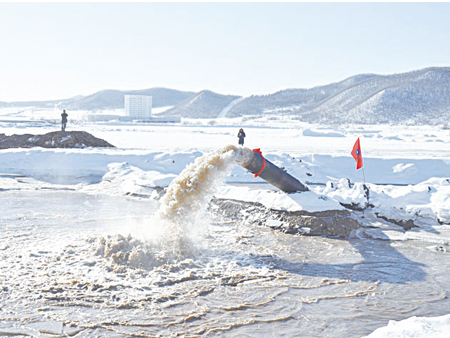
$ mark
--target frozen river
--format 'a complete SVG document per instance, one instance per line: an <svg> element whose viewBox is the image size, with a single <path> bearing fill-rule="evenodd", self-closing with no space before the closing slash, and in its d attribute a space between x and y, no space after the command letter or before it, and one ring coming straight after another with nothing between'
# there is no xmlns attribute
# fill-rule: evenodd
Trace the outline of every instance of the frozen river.
<svg viewBox="0 0 450 338"><path fill-rule="evenodd" d="M304 237L284 234L270 229L213 217L198 219L196 224L180 224L181 228L190 227L190 238L170 237L171 248L159 246L150 239L153 232L172 232L172 228L162 230L152 223L159 204L153 200L88 194L66 190L1 191L0 276L0 335L58 336L63 333L77 337L146 337L197 336L256 337L363 337L392 319L399 320L415 316L437 316L449 313L450 267L449 253L439 249L439 244L422 241L390 241L372 238L367 234L344 240L318 237Z"/></svg>

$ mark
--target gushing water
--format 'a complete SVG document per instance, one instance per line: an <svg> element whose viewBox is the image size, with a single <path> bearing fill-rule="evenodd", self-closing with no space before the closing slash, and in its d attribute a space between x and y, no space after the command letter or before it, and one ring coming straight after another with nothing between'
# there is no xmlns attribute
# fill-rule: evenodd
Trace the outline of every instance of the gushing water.
<svg viewBox="0 0 450 338"><path fill-rule="evenodd" d="M172 221L178 223L185 223L194 217L204 209L219 185L223 182L225 177L237 163L246 162L251 155L251 149L229 145L226 147L204 155L196 159L195 162L187 166L172 182L169 186L165 195L161 201L161 206L158 214L160 218Z"/></svg>
<svg viewBox="0 0 450 338"><path fill-rule="evenodd" d="M140 228L135 235L144 240L137 239L132 236L114 236L107 238L102 237L96 242L95 253L112 259L116 264L143 267L153 267L169 262L191 257L195 250L195 241L200 241L207 233L208 224L203 216L208 204L217 188L222 184L226 176L236 164L244 163L251 158L252 151L247 148L230 145L199 157L186 167L171 183L161 201L160 207L151 220Z"/></svg>

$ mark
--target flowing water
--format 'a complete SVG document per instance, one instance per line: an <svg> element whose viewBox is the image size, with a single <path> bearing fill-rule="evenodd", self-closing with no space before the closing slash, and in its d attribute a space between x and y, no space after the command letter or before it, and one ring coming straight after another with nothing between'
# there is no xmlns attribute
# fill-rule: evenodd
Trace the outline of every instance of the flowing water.
<svg viewBox="0 0 450 338"><path fill-rule="evenodd" d="M392 319L399 320L414 316L436 316L448 313L450 285L450 254L443 245L416 240L392 241L370 237L368 233L345 240L329 238L293 236L266 228L219 218L205 211L209 198L229 168L227 163L236 161L234 149L225 149L202 158L180 174L161 201L87 194L69 190L0 191L0 336L57 337L61 336L92 337L363 337Z"/></svg>

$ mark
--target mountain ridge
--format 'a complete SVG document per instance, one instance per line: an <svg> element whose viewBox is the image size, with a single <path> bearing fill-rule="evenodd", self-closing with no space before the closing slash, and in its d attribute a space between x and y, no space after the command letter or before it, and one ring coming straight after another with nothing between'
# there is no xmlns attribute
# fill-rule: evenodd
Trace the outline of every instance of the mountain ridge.
<svg viewBox="0 0 450 338"><path fill-rule="evenodd" d="M250 115L291 115L305 122L340 124L353 122L362 124L375 123L397 123L402 122L435 124L450 122L450 67L431 67L406 73L390 75L381 75L369 74L357 75L336 83L304 90L293 89L280 91L276 93L263 96L252 96L245 99L239 104L231 108L228 117L235 117Z"/></svg>
<svg viewBox="0 0 450 338"><path fill-rule="evenodd" d="M450 124L450 67L429 67L422 69L388 75L379 75L370 73L354 75L341 81L307 89L297 88L284 89L271 94L243 97L236 95L222 95L206 89L196 93L158 87L133 91L105 90L83 97L78 96L65 100L59 100L35 102L7 103L0 102L0 107L13 105L19 107L36 104L46 107L56 107L62 109L85 110L93 110L113 108L123 108L123 95L153 95L153 107L171 107L160 116L177 116L194 119L205 118L248 118L266 116L288 115L292 118L306 122L332 124L356 123L360 124L393 123L428 124Z"/></svg>
<svg viewBox="0 0 450 338"><path fill-rule="evenodd" d="M158 108L156 107L172 106L177 104L188 97L194 95L194 92L182 91L160 87L137 90L127 90L105 89L86 96L79 95L68 99L40 101L3 102L0 102L0 107L28 107L30 106L46 108L52 108L56 107L61 109L84 110L111 109L124 108L124 95L151 95L153 98L153 107Z"/></svg>
<svg viewBox="0 0 450 338"><path fill-rule="evenodd" d="M232 102L241 96L229 95L223 95L215 93L209 90L204 90L191 97L188 98L174 107L161 114L161 116L166 116L177 115L192 118L217 118L222 111L224 109Z"/></svg>

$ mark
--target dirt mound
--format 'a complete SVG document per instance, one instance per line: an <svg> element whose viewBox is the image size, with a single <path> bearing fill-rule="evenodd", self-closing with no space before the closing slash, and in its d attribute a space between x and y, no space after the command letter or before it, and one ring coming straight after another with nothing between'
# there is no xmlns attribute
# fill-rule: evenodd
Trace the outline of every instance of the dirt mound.
<svg viewBox="0 0 450 338"><path fill-rule="evenodd" d="M30 148L34 147L55 148L76 148L99 147L115 147L103 139L97 138L87 132L81 131L64 132L59 131L57 132L53 132L42 135L34 135L30 134L5 136L5 134L0 134L0 149L17 148Z"/></svg>
<svg viewBox="0 0 450 338"><path fill-rule="evenodd" d="M312 212L302 211L290 212L279 210L271 210L258 203L254 203L232 200L213 199L209 206L218 214L214 215L220 219L230 219L235 222L243 221L250 224L254 224L264 226L290 234L294 234L310 236L320 236L344 238L349 237L352 231L363 226L357 220L352 217L351 211L345 210L335 210Z"/></svg>

